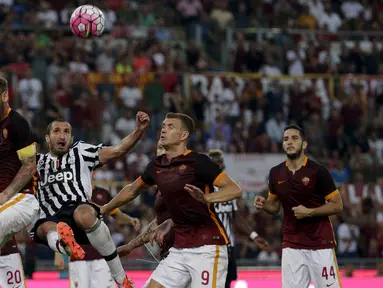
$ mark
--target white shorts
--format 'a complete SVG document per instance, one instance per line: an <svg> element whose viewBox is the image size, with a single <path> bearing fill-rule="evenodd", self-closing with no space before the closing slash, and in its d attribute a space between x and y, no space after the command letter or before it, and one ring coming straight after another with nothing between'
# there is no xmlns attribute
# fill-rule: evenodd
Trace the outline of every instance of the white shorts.
<svg viewBox="0 0 383 288"><path fill-rule="evenodd" d="M187 287L196 288L224 288L225 286L228 264L228 255L227 246L206 245L201 247L180 249L172 248L169 251L169 255L163 260L159 264L150 278L167 288L183 288Z"/></svg>
<svg viewBox="0 0 383 288"><path fill-rule="evenodd" d="M93 287L102 288L115 288L115 283L111 275L108 265L104 259L98 259L100 260L83 261L79 261L69 262L69 276L70 288L95 288Z"/></svg>
<svg viewBox="0 0 383 288"><path fill-rule="evenodd" d="M34 222L38 216L39 208L39 204L37 200L34 195L18 193L3 205L0 205L0 248L13 237L13 235L24 229Z"/></svg>
<svg viewBox="0 0 383 288"><path fill-rule="evenodd" d="M302 249L284 248L282 251L282 288L308 288L311 280L315 287L341 288L342 286L340 280L338 266L335 254L334 249L328 249L310 250Z"/></svg>
<svg viewBox="0 0 383 288"><path fill-rule="evenodd" d="M22 288L26 287L24 281L24 275L23 266L20 255L21 254L16 253L4 256L0 256L0 287L5 288L18 288L18 287Z"/></svg>

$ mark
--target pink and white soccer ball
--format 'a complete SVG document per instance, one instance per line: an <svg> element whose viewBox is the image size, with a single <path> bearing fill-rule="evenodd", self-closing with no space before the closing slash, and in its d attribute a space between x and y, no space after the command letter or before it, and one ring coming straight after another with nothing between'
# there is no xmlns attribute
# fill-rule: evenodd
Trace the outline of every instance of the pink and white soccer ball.
<svg viewBox="0 0 383 288"><path fill-rule="evenodd" d="M105 18L103 13L100 9L95 6L91 5L82 5L77 8L72 14L70 20L70 27L73 33L77 36L83 38L96 37L102 35L105 27Z"/></svg>

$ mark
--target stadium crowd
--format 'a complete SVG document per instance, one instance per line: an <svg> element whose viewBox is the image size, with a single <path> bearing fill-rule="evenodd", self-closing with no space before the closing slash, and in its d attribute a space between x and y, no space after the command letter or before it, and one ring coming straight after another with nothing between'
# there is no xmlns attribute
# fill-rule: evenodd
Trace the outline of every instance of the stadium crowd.
<svg viewBox="0 0 383 288"><path fill-rule="evenodd" d="M203 152L216 147L228 153L281 153L281 139L286 123L296 122L306 129L310 156L328 167L343 193L362 196L360 201L345 196L345 214L332 219L338 241L338 256L346 258L368 257L378 258L383 256L383 202L375 188L383 184L383 92L378 76L373 88L367 78L349 78L354 74L380 75L382 68L383 51L378 37L348 37L346 42L338 32L344 30L362 31L381 30L383 23L380 13L383 8L382 1L323 1L319 0L209 1L190 0L170 1L130 1L124 0L94 1L105 12L107 34L100 40L80 40L68 35L65 29L72 10L85 1L26 1L0 0L0 21L3 27L0 37L0 72L10 77L12 105L28 117L40 138L40 150L44 151L43 138L45 125L57 117L64 117L72 123L75 138L108 145L117 143L135 127L135 111L141 109L150 113L152 120L150 131L128 157L94 173L96 182L113 182L115 189L138 176L154 154L159 127L166 112L185 112L193 116L197 123L197 129L189 148ZM238 257L268 261L277 261L281 254L282 219L254 211L248 203L243 203L247 220L258 233L269 240L272 247L271 251L260 251L243 235L238 235L240 248ZM154 218L152 207L156 192L150 189L141 198L125 207L126 212L141 219L143 228ZM213 76L205 83L199 78L191 78L188 73L222 72L255 73L269 79L266 85L254 76L245 79L237 76L219 78L222 86L216 94L211 92ZM116 223L110 221L114 241L118 246L136 236L130 227L118 227ZM246 31L240 29L248 27L284 27L281 31L257 41ZM308 74L325 73L323 77L316 76L309 81L268 77L285 75L300 76ZM238 28L228 47L223 44L229 27ZM318 34L287 33L284 28L317 30ZM175 42L173 26L178 26L187 37ZM117 82L102 76L97 82L90 75L111 75L125 79ZM130 257L149 257L148 253L143 249L134 252ZM228 51L228 61L223 61L221 51ZM30 31L29 25L37 25L41 28Z"/></svg>

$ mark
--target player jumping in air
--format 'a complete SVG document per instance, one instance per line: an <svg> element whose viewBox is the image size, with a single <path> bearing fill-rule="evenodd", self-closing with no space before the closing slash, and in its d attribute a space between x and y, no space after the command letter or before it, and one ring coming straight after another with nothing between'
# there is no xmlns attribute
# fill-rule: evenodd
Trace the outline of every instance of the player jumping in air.
<svg viewBox="0 0 383 288"><path fill-rule="evenodd" d="M228 259L229 259L228 266L228 271L226 281L226 288L231 288L231 282L237 279L237 272L235 244L235 238L234 231L236 230L246 235L249 235L250 240L254 241L261 249L268 249L268 244L266 240L258 235L256 232L251 229L242 216L240 211L238 211L238 206L236 200L220 203L214 203L214 209L222 223L228 236L230 240L230 244L228 247L229 252ZM214 149L209 151L208 155L223 171L225 168L224 160L222 150ZM219 189L217 192L219 193Z"/></svg>
<svg viewBox="0 0 383 288"><path fill-rule="evenodd" d="M47 127L46 140L49 147L49 153L44 155L37 155L37 170L40 177L37 197L41 208L40 217L31 232L31 238L35 241L49 246L53 251L68 255L73 258L79 260L85 258L85 252L78 244L91 244L105 259L110 269L112 276L119 287L130 288L132 285L126 275L119 258L108 228L100 218L99 207L90 202L92 191L91 176L94 169L110 161L123 156L130 151L139 140L148 126L149 118L146 113L138 112L136 118L136 129L121 141L118 145L111 147L105 147L101 144L96 146L81 142L77 142L72 146L73 141L71 125L65 121L54 121Z"/></svg>
<svg viewBox="0 0 383 288"><path fill-rule="evenodd" d="M228 264L227 247L229 240L221 222L217 217L212 204L218 202L230 201L241 196L241 188L207 156L187 150L186 145L194 129L194 122L189 116L179 113L168 113L163 121L159 144L165 148L165 154L154 158L148 165L141 177L131 184L127 186L110 202L101 209L102 213L107 213L137 197L140 193L140 188L146 185L157 185L169 211L171 218L155 229L159 236L168 233L174 226L175 234L174 246L170 248L168 257L162 260L153 274L148 287L184 288L191 283L192 287L213 287L224 288ZM220 193L214 193L214 186L221 188Z"/></svg>
<svg viewBox="0 0 383 288"><path fill-rule="evenodd" d="M12 288L17 286L24 287L24 274L21 260L14 235L30 225L38 214L39 208L38 202L34 196L37 186L37 180L34 176L36 171L36 146L35 139L29 124L25 118L15 111L10 108L8 102L8 85L6 79L0 77L0 95L1 99L0 110L0 217L0 287L7 288Z"/></svg>
<svg viewBox="0 0 383 288"><path fill-rule="evenodd" d="M85 258L81 260L74 259L69 261L69 272L70 288L91 288L95 287L100 288L109 288L114 287L114 282L107 264L102 255L92 246L88 244L82 246L85 252ZM139 219L130 217L118 209L114 209L109 215L116 219L117 223L121 225L132 225L137 232L140 228L140 223ZM97 205L103 205L109 202L111 198L109 191L105 189L95 186L93 186L91 201ZM64 259L61 253L55 252L55 265L58 270L64 270Z"/></svg>
<svg viewBox="0 0 383 288"><path fill-rule="evenodd" d="M278 213L282 204L284 213L284 223L282 251L282 288L308 288L311 279L315 287L324 287L339 288L341 285L334 248L336 244L332 225L329 216L343 212L343 205L341 197L328 170L324 167L306 157L304 152L307 147L307 144L304 131L296 124L285 127L283 139L283 147L288 160L272 168L269 175L269 195L266 201L264 197L259 196L255 198L254 206L272 215Z"/></svg>

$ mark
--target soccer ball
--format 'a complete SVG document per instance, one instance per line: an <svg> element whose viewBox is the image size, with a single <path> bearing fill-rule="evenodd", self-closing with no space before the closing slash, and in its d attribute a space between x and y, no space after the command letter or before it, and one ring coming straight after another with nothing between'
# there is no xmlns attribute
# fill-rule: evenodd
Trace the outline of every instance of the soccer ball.
<svg viewBox="0 0 383 288"><path fill-rule="evenodd" d="M105 18L103 13L100 9L95 6L91 5L82 5L77 8L72 14L70 20L70 27L73 33L77 36L83 38L96 37L102 35L105 27Z"/></svg>

